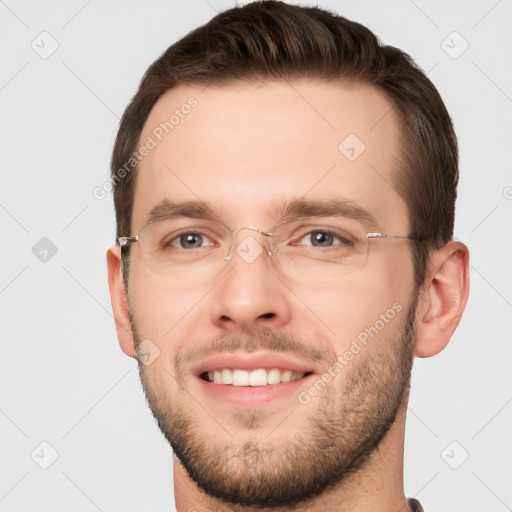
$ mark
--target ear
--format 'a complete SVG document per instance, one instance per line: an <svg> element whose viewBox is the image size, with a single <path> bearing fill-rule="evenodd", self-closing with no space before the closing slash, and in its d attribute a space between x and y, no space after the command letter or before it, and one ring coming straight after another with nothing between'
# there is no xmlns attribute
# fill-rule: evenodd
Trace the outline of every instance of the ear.
<svg viewBox="0 0 512 512"><path fill-rule="evenodd" d="M129 315L128 300L122 277L121 258L121 248L117 246L109 248L106 255L107 259L108 277L111 301L119 344L124 353L131 357L136 358L134 351L135 347Z"/></svg>
<svg viewBox="0 0 512 512"><path fill-rule="evenodd" d="M430 357L440 352L445 348L458 325L466 305L469 293L469 250L463 243L451 241L431 255L428 275L421 290L416 313L416 338L414 348L414 354L418 357Z"/></svg>

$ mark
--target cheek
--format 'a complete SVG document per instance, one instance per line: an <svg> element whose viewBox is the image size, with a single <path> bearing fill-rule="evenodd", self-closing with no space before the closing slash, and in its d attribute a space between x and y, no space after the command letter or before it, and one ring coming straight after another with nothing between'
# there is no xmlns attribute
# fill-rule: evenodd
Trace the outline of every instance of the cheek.
<svg viewBox="0 0 512 512"><path fill-rule="evenodd" d="M130 305L141 339L149 338L157 342L162 349L168 346L170 340L175 339L184 333L186 326L198 316L201 309L201 304L205 290L193 289L184 282L180 283L166 284L161 278L145 268L142 264L135 264L130 270L129 294L130 300Z"/></svg>
<svg viewBox="0 0 512 512"><path fill-rule="evenodd" d="M310 293L304 296L304 301L318 317L318 327L322 324L326 327L325 331L328 340L334 338L333 347L337 355L347 350L353 340L379 320L381 315L393 308L393 304L401 302L387 290L383 289L371 283L346 281L337 291L330 291L329 295L318 293ZM395 316L391 312L388 316Z"/></svg>
<svg viewBox="0 0 512 512"><path fill-rule="evenodd" d="M390 334L397 330L412 298L413 282L413 272L412 259L406 254L397 255L389 252L386 258L375 259L363 269L346 276L335 284L331 283L329 287L310 289L299 294L304 303L317 315L319 325L324 324L330 332L328 338L334 337L333 347L338 355L347 350L355 339L364 339L383 332Z"/></svg>

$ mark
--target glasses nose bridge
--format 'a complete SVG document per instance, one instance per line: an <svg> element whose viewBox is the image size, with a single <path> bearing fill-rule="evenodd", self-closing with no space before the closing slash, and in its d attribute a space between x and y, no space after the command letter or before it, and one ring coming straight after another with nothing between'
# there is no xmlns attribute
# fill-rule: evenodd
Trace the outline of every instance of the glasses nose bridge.
<svg viewBox="0 0 512 512"><path fill-rule="evenodd" d="M228 253L224 256L224 260L229 261L232 259L233 249L236 244L237 236L241 231L245 230L249 230L260 234L264 240L268 240L270 242L270 238L274 236L274 234L260 229L254 226L250 225L239 228L230 232L230 240L228 249ZM269 242L267 248L267 253L272 256L272 248Z"/></svg>

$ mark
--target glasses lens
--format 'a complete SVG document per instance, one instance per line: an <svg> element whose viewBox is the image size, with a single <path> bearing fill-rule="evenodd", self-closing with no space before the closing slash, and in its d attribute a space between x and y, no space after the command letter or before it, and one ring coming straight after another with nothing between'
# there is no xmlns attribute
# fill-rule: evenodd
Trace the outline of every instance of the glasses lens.
<svg viewBox="0 0 512 512"><path fill-rule="evenodd" d="M329 281L348 274L366 265L368 250L367 229L357 220L341 217L317 217L313 218L294 219L280 223L273 229L272 250L282 269L289 277L298 278L303 277Z"/></svg>
<svg viewBox="0 0 512 512"><path fill-rule="evenodd" d="M183 218L175 218L148 224L139 235L139 248L142 261L149 269L156 273L167 276L171 279L183 278L188 280L197 279L203 279L209 275L214 275L225 262L224 257L227 252L229 244L229 230L219 223L210 220Z"/></svg>

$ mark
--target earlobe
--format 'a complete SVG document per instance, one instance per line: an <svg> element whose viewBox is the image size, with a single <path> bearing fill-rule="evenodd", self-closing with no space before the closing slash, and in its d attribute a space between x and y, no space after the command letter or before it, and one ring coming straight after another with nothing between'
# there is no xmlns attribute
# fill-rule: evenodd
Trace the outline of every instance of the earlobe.
<svg viewBox="0 0 512 512"><path fill-rule="evenodd" d="M414 354L418 357L430 357L440 352L445 348L459 323L466 305L469 293L469 252L467 247L459 242L450 242L432 255L428 274L420 295L416 315L416 336L414 348Z"/></svg>
<svg viewBox="0 0 512 512"><path fill-rule="evenodd" d="M135 358L134 351L134 342L129 313L128 301L126 292L122 277L120 251L120 247L114 246L109 248L106 255L107 259L108 277L111 301L119 344L124 353L129 356Z"/></svg>

